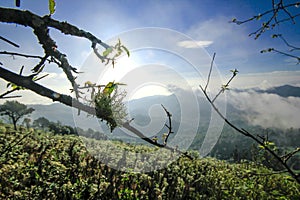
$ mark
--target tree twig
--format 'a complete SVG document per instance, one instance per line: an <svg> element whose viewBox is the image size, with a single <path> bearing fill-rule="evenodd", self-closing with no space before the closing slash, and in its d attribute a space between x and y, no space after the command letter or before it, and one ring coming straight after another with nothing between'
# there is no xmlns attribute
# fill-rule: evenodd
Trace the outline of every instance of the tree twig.
<svg viewBox="0 0 300 200"><path fill-rule="evenodd" d="M21 57L30 58L43 59L43 57L34 55L24 54L13 52L4 51L0 51L0 54L5 55L19 56Z"/></svg>
<svg viewBox="0 0 300 200"><path fill-rule="evenodd" d="M8 91L7 91L4 93L0 95L0 99L9 98L20 97L22 96L13 96L7 97L5 96L15 91L19 90L19 88L15 88L13 89L12 89Z"/></svg>
<svg viewBox="0 0 300 200"><path fill-rule="evenodd" d="M294 150L282 156L281 155L281 159L285 160L283 161L286 162L293 156L297 153L300 152L300 148L299 147Z"/></svg>
<svg viewBox="0 0 300 200"><path fill-rule="evenodd" d="M218 98L220 94L225 92L226 88L227 90L230 83L234 78L237 74L238 72L236 69L231 71L233 72L233 74L226 84L222 85L221 89L213 99L212 101L214 104L214 101ZM204 89L205 91L207 90L205 89Z"/></svg>
<svg viewBox="0 0 300 200"><path fill-rule="evenodd" d="M207 90L200 85L200 88L205 96L207 100L215 111L228 125L239 133L245 136L250 138L263 147L264 147L264 150L270 153L275 159L279 161L279 162L287 171L297 182L299 185L300 183L300 179L296 173L288 166L284 159L281 158L276 152L269 148L269 146L263 141L262 141L246 130L242 128L239 128L227 119L219 110L209 96L207 92ZM238 70L234 70L232 76L229 80L226 85L228 86L230 81L236 76L236 73L234 71L236 71ZM213 99L216 100L216 98Z"/></svg>
<svg viewBox="0 0 300 200"><path fill-rule="evenodd" d="M167 115L169 124L167 125L166 123L165 125L168 129L168 133L166 135L164 139L164 142L163 142L165 146L167 145L167 141L170 135L170 134L174 133L172 130L172 121L171 119L172 115L161 103L161 105L166 113Z"/></svg>
<svg viewBox="0 0 300 200"><path fill-rule="evenodd" d="M251 36L255 35L254 39L258 39L258 38L269 29L273 29L280 24L286 22L290 21L294 24L296 23L295 18L299 17L300 13L295 12L291 13L289 9L293 7L297 7L297 9L300 5L300 2L296 2L287 4L284 3L284 0L277 0L279 1L272 0L272 9L266 11L261 14L259 14L242 21L238 20L235 18L230 21L235 24L239 25L250 22L250 21L259 20L263 18L264 17L267 19L265 23L264 21L261 26L257 29L249 34L249 36ZM293 55L289 53L286 53L280 50L273 50L283 55L297 59L297 63L298 65L300 61L300 57L298 56ZM292 48L291 52L292 51L295 50L299 50L299 48L294 46L290 44L283 38L281 34L278 34L283 41L287 46ZM264 51L263 49L263 52L272 52L270 51ZM275 38L274 35L271 37ZM269 18L267 16L271 15Z"/></svg>
<svg viewBox="0 0 300 200"><path fill-rule="evenodd" d="M21 47L19 45L1 36L0 35L0 39L12 45L13 46L17 47L17 48Z"/></svg>
<svg viewBox="0 0 300 200"><path fill-rule="evenodd" d="M165 148L181 154L192 160L193 160L193 156L192 158L187 152L183 152L180 150L176 148L171 147L167 145L161 144L154 141L150 138L145 136L145 135L135 128L128 123L130 122L126 122L121 126L130 131L145 141L153 145L161 148Z"/></svg>
<svg viewBox="0 0 300 200"><path fill-rule="evenodd" d="M207 82L204 89L206 91L209 84L209 82L211 75L212 70L214 61L216 54L217 53L214 53L212 58L209 71L208 75Z"/></svg>

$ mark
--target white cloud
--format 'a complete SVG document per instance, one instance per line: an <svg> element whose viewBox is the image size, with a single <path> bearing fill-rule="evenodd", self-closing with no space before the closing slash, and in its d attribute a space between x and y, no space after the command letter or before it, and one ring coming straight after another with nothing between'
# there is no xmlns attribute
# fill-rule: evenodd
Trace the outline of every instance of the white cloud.
<svg viewBox="0 0 300 200"><path fill-rule="evenodd" d="M256 41L252 38L248 37L249 31L246 26L238 26L228 22L232 18L229 16L217 16L205 21L202 21L190 27L190 29L185 33L197 41L214 41L206 48L210 53L217 52L216 62L221 66L236 66L242 68L254 69L257 64L253 65L251 64L259 61L253 59L253 56L260 56L259 51L265 47L264 42L262 41Z"/></svg>
<svg viewBox="0 0 300 200"><path fill-rule="evenodd" d="M250 73L246 74L240 73L232 82L231 87L242 89L247 88L251 88L256 87L262 89L288 84L293 85L299 85L300 83L300 71L272 71L274 72L256 73Z"/></svg>
<svg viewBox="0 0 300 200"><path fill-rule="evenodd" d="M245 119L252 124L261 126L266 128L270 127L274 127L283 129L292 127L296 128L300 128L300 121L299 117L300 109L300 98L294 97L289 97L287 98L281 97L275 94L259 93L253 91L249 92L243 92L239 93L231 92L229 96L228 101L233 104L237 108L246 112L244 115Z"/></svg>
<svg viewBox="0 0 300 200"><path fill-rule="evenodd" d="M213 41L197 41L188 40L184 41L181 41L177 43L178 46L186 48L196 48L207 47L213 43Z"/></svg>
<svg viewBox="0 0 300 200"><path fill-rule="evenodd" d="M196 40L210 41L214 41L214 44L221 48L232 47L232 45L241 44L236 47L239 47L245 49L245 47L241 45L248 39L247 33L245 29L241 27L237 27L232 24L228 23L228 20L231 18L227 16L219 16L205 21L203 21L193 26L188 30L187 34L189 35ZM232 49L227 49L230 50Z"/></svg>

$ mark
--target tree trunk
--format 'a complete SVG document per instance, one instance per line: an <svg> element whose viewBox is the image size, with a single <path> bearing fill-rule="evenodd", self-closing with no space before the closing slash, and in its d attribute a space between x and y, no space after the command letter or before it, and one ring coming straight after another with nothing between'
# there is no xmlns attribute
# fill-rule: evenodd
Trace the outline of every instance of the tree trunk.
<svg viewBox="0 0 300 200"><path fill-rule="evenodd" d="M12 118L12 121L14 126L14 130L18 131L17 130L17 120L14 118Z"/></svg>

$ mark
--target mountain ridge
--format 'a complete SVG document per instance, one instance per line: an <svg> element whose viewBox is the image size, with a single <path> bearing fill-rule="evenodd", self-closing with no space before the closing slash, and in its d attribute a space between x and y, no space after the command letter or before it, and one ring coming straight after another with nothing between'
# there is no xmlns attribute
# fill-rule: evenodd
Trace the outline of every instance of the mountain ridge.
<svg viewBox="0 0 300 200"><path fill-rule="evenodd" d="M300 87L296 86L291 86L293 85L284 84L286 85L277 86L266 89L255 88L243 89L232 89L233 91L238 92L246 92L253 91L258 93L262 93L275 94L282 97L300 97Z"/></svg>

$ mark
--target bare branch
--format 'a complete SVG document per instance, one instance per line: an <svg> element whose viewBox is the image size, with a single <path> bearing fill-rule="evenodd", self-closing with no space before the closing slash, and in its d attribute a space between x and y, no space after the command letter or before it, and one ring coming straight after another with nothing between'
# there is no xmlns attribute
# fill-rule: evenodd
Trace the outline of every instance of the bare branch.
<svg viewBox="0 0 300 200"><path fill-rule="evenodd" d="M9 96L2 96L1 94L0 99L5 99L14 98L18 98L23 97L21 95Z"/></svg>
<svg viewBox="0 0 300 200"><path fill-rule="evenodd" d="M225 92L225 90L227 90L229 86L229 85L236 75L237 75L238 71L236 69L231 71L233 72L233 73L231 78L230 78L226 84L222 85L221 89L217 94L212 101L212 103L218 98L220 94ZM207 82L209 82L208 80Z"/></svg>
<svg viewBox="0 0 300 200"><path fill-rule="evenodd" d="M19 90L19 88L15 88L13 89L8 91L0 95L0 99L9 98L20 97L22 96L11 96L7 97L5 96L15 91Z"/></svg>
<svg viewBox="0 0 300 200"><path fill-rule="evenodd" d="M169 125L165 124L165 125L168 129L168 133L166 135L164 140L164 144L165 146L167 145L167 141L170 135L170 134L174 133L172 130L172 119L171 121L172 114L162 105L161 105L166 113L168 118Z"/></svg>
<svg viewBox="0 0 300 200"><path fill-rule="evenodd" d="M248 35L251 36L255 35L254 39L257 39L264 33L268 30L273 29L282 23L290 21L294 24L296 23L295 18L299 17L300 13L294 12L293 14L289 9L293 7L297 7L297 9L300 5L300 2L296 2L287 4L284 3L284 0L272 0L272 9L268 10L261 14L254 16L243 21L240 21L235 18L230 21L235 24L239 25L250 22L251 21L257 20L261 20L263 18L267 20L257 29ZM293 48L289 51L298 50L300 49L300 48L294 46L290 44L283 38L281 34L276 34L272 36L273 38L278 37L280 37L287 46ZM300 61L300 57L289 53L286 53L280 50L276 50L272 49L276 52L286 56L294 58L297 60L298 65ZM268 50L263 50L260 52L270 52L272 51L267 51L273 48L269 48Z"/></svg>
<svg viewBox="0 0 300 200"><path fill-rule="evenodd" d="M176 148L171 147L163 144L160 144L154 141L150 138L146 137L145 135L135 128L130 125L129 122L127 122L123 124L123 127L130 131L136 135L138 136L145 141L147 141L149 143L158 147L165 148L169 150L171 150L175 152L177 152L183 155L192 160L194 159L189 155L188 156L187 152L183 152Z"/></svg>
<svg viewBox="0 0 300 200"><path fill-rule="evenodd" d="M250 138L258 144L262 146L264 149L266 151L272 155L275 159L279 161L279 162L286 170L297 182L299 185L300 183L300 179L296 173L287 165L286 161L279 156L275 151L271 149L265 141L260 141L261 137L255 137L255 135L245 130L246 129L239 128L236 126L225 117L218 109L214 103L214 100L217 98L215 97L212 101L208 95L206 90L200 85L200 88L205 96L207 100L215 111L228 125L239 133L245 136ZM231 81L237 74L237 70L233 70L233 75L225 85L228 86ZM218 94L222 93L222 88L219 93Z"/></svg>
<svg viewBox="0 0 300 200"><path fill-rule="evenodd" d="M12 45L13 46L17 47L17 48L21 47L19 45L1 36L0 35L0 39Z"/></svg>
<svg viewBox="0 0 300 200"><path fill-rule="evenodd" d="M275 49L271 50L273 51L286 56L288 57L295 58L297 60L297 64L299 64L300 62L300 57L298 56L297 56L283 52Z"/></svg>
<svg viewBox="0 0 300 200"><path fill-rule="evenodd" d="M216 54L217 53L214 53L212 58L210 67L208 75L207 82L204 89L206 91L209 84L209 82L211 75L212 70L214 61Z"/></svg>
<svg viewBox="0 0 300 200"><path fill-rule="evenodd" d="M291 48L289 51L291 51L300 50L300 48L292 45L284 38L282 34L274 34L273 33L272 38L280 38L286 45L287 46Z"/></svg>
<svg viewBox="0 0 300 200"><path fill-rule="evenodd" d="M13 52L4 51L0 51L0 54L4 55L8 55L17 56L28 58L43 59L43 57L34 55L24 54Z"/></svg>
<svg viewBox="0 0 300 200"><path fill-rule="evenodd" d="M261 50L261 53L271 52L275 52L283 55L288 57L295 58L297 60L297 64L299 64L300 62L300 57L298 56L293 55L289 53L286 53L282 51L272 48L267 48L269 49Z"/></svg>
<svg viewBox="0 0 300 200"><path fill-rule="evenodd" d="M260 20L262 17L267 16L267 15L272 13L272 16L271 16L269 21L271 21L274 19L276 26L279 22L280 23L284 21L279 21L277 18L279 12L282 11L289 14L287 15L289 16L288 20L295 20L293 19L299 16L298 14L292 15L288 10L287 12L287 8L298 6L299 6L299 2L283 5L283 0L280 0L280 1L277 5L274 0L272 0L272 9L266 11L261 14L256 15L245 20L239 21L241 20L234 19L230 22L239 25L255 20ZM285 21L287 21L286 19Z"/></svg>
<svg viewBox="0 0 300 200"><path fill-rule="evenodd" d="M299 147L294 150L286 154L281 157L284 161L285 162L286 162L297 153L300 152L300 148Z"/></svg>

